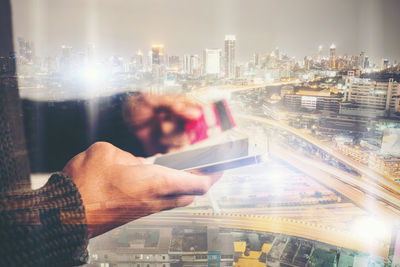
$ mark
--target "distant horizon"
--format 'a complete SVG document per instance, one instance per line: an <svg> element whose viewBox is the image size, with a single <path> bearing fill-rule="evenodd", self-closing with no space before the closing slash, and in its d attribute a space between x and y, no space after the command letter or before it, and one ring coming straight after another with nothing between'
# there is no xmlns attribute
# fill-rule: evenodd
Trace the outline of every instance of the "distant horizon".
<svg viewBox="0 0 400 267"><path fill-rule="evenodd" d="M264 52L257 51L250 53L248 58L242 59L239 60L239 63L243 63L248 62L255 53L259 53L260 58L272 53L275 49L279 49L281 54L286 56L290 58L294 58L300 61L304 59L304 57L313 57L314 60L317 56L318 50L319 45L314 54L301 56L302 57L295 57L285 52L287 50L282 49L278 46L270 51L262 51ZM126 58L132 57L138 54L139 51L142 52L143 56L147 56L151 51L151 46L155 44L153 44L148 47L148 50L143 49L139 48L136 52L135 50L132 54L121 55L123 54L113 53L106 55L98 56L97 59L103 59L115 56ZM157 43L164 46L164 54L168 56L177 56L182 57L185 55L196 55L201 56L204 50L209 49L217 49L222 51L225 49L222 47L210 47L204 48L196 53L188 54L190 53L169 54L167 45L163 43ZM55 57L60 55L62 46L66 46L71 47L73 52L80 53L85 53L88 47L79 47L77 50L75 47L65 44L59 46L58 50L51 54L43 55L39 55L39 57ZM381 60L385 59L389 59L391 64L397 63L396 64L400 63L400 57L399 59L391 57L382 57L377 60L372 60L372 63L379 64ZM365 56L367 56L371 59L369 55L365 50L361 50L358 54L341 54L337 52L336 56L339 58L349 56L360 56L361 52L365 52ZM331 45L326 46L327 48L322 50L322 57L326 59L329 58L329 52L330 46L334 44L333 42ZM18 53L19 46L16 40L19 38L24 38L25 41L31 41L21 36L16 36L14 43L14 50ZM92 45L96 48L96 44L92 43L88 43L87 46Z"/></svg>
<svg viewBox="0 0 400 267"><path fill-rule="evenodd" d="M324 46L323 55L329 56L329 47L333 42L337 48L337 55L359 55L363 50L376 65L384 58L389 58L391 62L400 61L400 36L398 32L400 21L398 14L400 7L400 1L394 0L379 1L371 0L352 0L344 1L322 0L301 0L297 1L285 0L253 0L244 2L239 0L206 0L202 1L160 0L133 1L115 0L111 2L106 0L71 0L67 2L60 0L12 0L13 10L14 38L22 37L34 43L35 54L39 56L54 56L59 53L61 45L67 45L78 51L84 51L87 44L94 43L98 54L107 57L114 55L126 57L133 56L140 49L146 55L153 43L164 44L167 55L201 54L204 49L211 48L223 49L225 35L236 35L238 62L248 61L253 53L259 52L261 56L271 52L276 47L289 56L301 60L306 56L315 56L320 45Z"/></svg>

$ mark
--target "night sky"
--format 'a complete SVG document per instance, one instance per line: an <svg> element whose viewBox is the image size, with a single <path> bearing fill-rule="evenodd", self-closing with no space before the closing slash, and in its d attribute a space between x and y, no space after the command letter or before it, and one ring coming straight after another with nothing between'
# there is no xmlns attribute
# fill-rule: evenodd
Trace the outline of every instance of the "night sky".
<svg viewBox="0 0 400 267"><path fill-rule="evenodd" d="M362 49L374 60L387 57L393 61L400 59L400 0L209 0L12 0L14 17L14 37L22 36L34 42L36 55L55 55L63 44L72 46L76 51L84 51L87 43L95 43L98 56L108 56L112 55L131 56L140 48L147 53L152 43L164 43L168 55L182 55L186 53L200 54L204 48L223 48L224 34L237 34L237 51L239 60L247 60L253 52L267 53L271 51L277 46L289 55L301 59L306 55L315 55L319 44L324 46L324 55L328 55L328 49L331 43L336 43L338 55L351 54L359 54Z"/></svg>

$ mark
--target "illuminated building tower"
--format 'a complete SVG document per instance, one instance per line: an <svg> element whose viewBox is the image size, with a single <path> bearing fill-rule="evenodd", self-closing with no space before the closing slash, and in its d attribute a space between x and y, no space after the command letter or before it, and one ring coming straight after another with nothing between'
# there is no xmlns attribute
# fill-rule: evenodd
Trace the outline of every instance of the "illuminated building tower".
<svg viewBox="0 0 400 267"><path fill-rule="evenodd" d="M312 66L313 62L312 63L312 58L310 57L306 57L308 56L304 57L304 69L306 70L310 70Z"/></svg>
<svg viewBox="0 0 400 267"><path fill-rule="evenodd" d="M144 65L144 58L143 54L141 50L139 50L136 55L132 58L132 62L133 66L137 69L142 69Z"/></svg>
<svg viewBox="0 0 400 267"><path fill-rule="evenodd" d="M66 71L69 70L71 66L72 62L72 47L68 46L62 45L61 50L61 66L65 72Z"/></svg>
<svg viewBox="0 0 400 267"><path fill-rule="evenodd" d="M191 55L184 55L183 58L183 72L186 74L190 74L191 72L191 68L190 70L191 65L190 60L191 62Z"/></svg>
<svg viewBox="0 0 400 267"><path fill-rule="evenodd" d="M27 47L26 49L27 43L24 38L20 37L18 38L19 50L19 56L27 58L26 57L26 53Z"/></svg>
<svg viewBox="0 0 400 267"><path fill-rule="evenodd" d="M180 70L179 69L180 64L180 60L179 56L170 56L168 61L168 65L169 69L176 71Z"/></svg>
<svg viewBox="0 0 400 267"><path fill-rule="evenodd" d="M163 63L164 49L164 45L158 44L156 45L152 45L152 65L161 65Z"/></svg>
<svg viewBox="0 0 400 267"><path fill-rule="evenodd" d="M203 73L206 75L214 75L218 76L220 74L220 70L221 50L219 49L205 49L203 53Z"/></svg>
<svg viewBox="0 0 400 267"><path fill-rule="evenodd" d="M192 55L191 60L191 72L193 76L198 77L201 75L201 66L200 57L197 55Z"/></svg>
<svg viewBox="0 0 400 267"><path fill-rule="evenodd" d="M333 43L330 48L330 54L329 63L330 69L334 70L335 68L336 70L336 47Z"/></svg>
<svg viewBox="0 0 400 267"><path fill-rule="evenodd" d="M33 43L25 40L24 38L20 37L18 38L19 52L19 56L24 58L25 59L29 62L31 62L33 59Z"/></svg>
<svg viewBox="0 0 400 267"><path fill-rule="evenodd" d="M369 63L370 65L369 61L369 57L367 56L366 55L364 63L364 67L365 69L369 68Z"/></svg>
<svg viewBox="0 0 400 267"><path fill-rule="evenodd" d="M389 66L389 59L387 58L383 58L385 59L382 59L381 65L381 69L383 70L389 68L390 64Z"/></svg>
<svg viewBox="0 0 400 267"><path fill-rule="evenodd" d="M361 52L359 60L359 65L360 69L364 69L365 67L365 52Z"/></svg>
<svg viewBox="0 0 400 267"><path fill-rule="evenodd" d="M275 54L276 59L278 59L278 61L281 57L281 56L280 52L279 47L276 47L273 52L274 56Z"/></svg>
<svg viewBox="0 0 400 267"><path fill-rule="evenodd" d="M322 50L323 48L321 44L318 48L317 61L318 62L320 63L322 59Z"/></svg>
<svg viewBox="0 0 400 267"><path fill-rule="evenodd" d="M200 64L200 59L198 55L184 55L183 64L183 70L185 74L199 76L201 71Z"/></svg>
<svg viewBox="0 0 400 267"><path fill-rule="evenodd" d="M340 70L342 70L344 67L345 62L343 58L339 57L336 64L337 65L337 69Z"/></svg>
<svg viewBox="0 0 400 267"><path fill-rule="evenodd" d="M235 76L235 69L236 49L236 36L234 35L227 35L225 36L224 57L224 65L225 77L228 78L234 78Z"/></svg>
<svg viewBox="0 0 400 267"><path fill-rule="evenodd" d="M256 66L256 67L260 65L260 60L259 53L254 53L253 58L254 66Z"/></svg>

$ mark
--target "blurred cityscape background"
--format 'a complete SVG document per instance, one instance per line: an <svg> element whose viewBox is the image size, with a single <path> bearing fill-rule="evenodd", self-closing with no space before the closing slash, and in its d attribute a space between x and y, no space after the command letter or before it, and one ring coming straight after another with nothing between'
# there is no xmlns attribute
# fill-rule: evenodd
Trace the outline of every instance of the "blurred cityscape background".
<svg viewBox="0 0 400 267"><path fill-rule="evenodd" d="M228 171L206 196L197 198L191 206L157 214L138 220L91 240L89 266L175 267L182 266L400 266L400 91L399 16L400 4L396 1L352 1L345 4L341 1L301 1L304 9L297 11L290 9L287 1L282 1L282 9L269 1L255 1L246 5L237 1L219 1L214 8L209 2L201 4L202 8L190 10L187 3L182 5L185 19L193 23L187 13L193 12L194 19L208 10L229 9L221 14L221 24L237 23L235 27L219 27L218 15L211 13L212 22L203 22L219 29L207 35L199 31L201 39L214 39L213 45L196 50L170 39L195 38L193 32L168 37L165 33L160 41L138 48L117 50L106 54L103 42L74 42L44 33L39 26L56 21L47 12L61 12L48 1L39 1L31 13L26 14L30 4L24 7L14 1L15 52L0 60L0 73L5 75L17 71L21 98L46 102L87 101L99 97L110 97L137 91L155 94L182 94L203 104L218 99L227 99L237 122L236 130L256 143L266 144L268 160L262 164ZM89 25L101 36L100 17L95 17L110 4L86 0L80 2L83 6L81 12L88 12ZM130 27L146 29L146 22L161 11L135 3L147 12L141 15L131 6L144 25L124 25L125 36L130 36ZM290 21L291 29L275 17L269 25L262 24L256 2L262 8L271 7L267 13L276 12ZM67 16L59 18L68 26L57 26L80 32L73 21L78 2L73 0L69 7L62 6ZM157 27L171 31L173 25L183 22L174 18L175 11L168 15L163 14L166 25L157 18ZM295 35L294 39L259 37L260 32L269 27L276 29L275 35ZM254 11L254 34L244 35L246 20L251 20ZM225 17L229 10L243 13L243 20ZM315 30L328 24L321 14L329 19L335 18L334 27ZM116 43L125 43L129 38L109 36ZM146 5L167 5L153 0ZM230 31L219 35L214 34L226 28ZM123 22L116 19L113 28ZM348 39L349 32L359 34ZM311 51L299 57L299 51ZM112 5L124 5L120 0ZM370 36L380 31L374 40ZM349 24L357 18L356 26ZM299 18L305 19L296 27ZM195 41L188 40L189 47ZM356 46L351 38L358 40ZM173 8L177 1L171 1Z"/></svg>

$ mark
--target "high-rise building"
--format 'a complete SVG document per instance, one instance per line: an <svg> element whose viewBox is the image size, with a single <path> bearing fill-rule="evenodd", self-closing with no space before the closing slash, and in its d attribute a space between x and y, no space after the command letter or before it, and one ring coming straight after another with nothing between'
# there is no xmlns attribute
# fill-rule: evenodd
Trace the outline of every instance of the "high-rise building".
<svg viewBox="0 0 400 267"><path fill-rule="evenodd" d="M276 47L273 52L274 56L275 54L276 59L278 59L278 61L281 57L281 54L279 48L280 47Z"/></svg>
<svg viewBox="0 0 400 267"><path fill-rule="evenodd" d="M224 67L225 77L228 78L234 78L235 76L236 55L236 36L234 35L227 35L225 36L224 55Z"/></svg>
<svg viewBox="0 0 400 267"><path fill-rule="evenodd" d="M254 66L256 67L260 65L260 57L258 52L256 53L254 53L253 58Z"/></svg>
<svg viewBox="0 0 400 267"><path fill-rule="evenodd" d="M312 58L310 57L305 56L304 59L304 66L305 70L310 70L312 66L313 62L312 63Z"/></svg>
<svg viewBox="0 0 400 267"><path fill-rule="evenodd" d="M33 43L25 40L24 38L20 37L18 38L19 52L19 56L23 57L24 58L28 61L31 62L33 58Z"/></svg>
<svg viewBox="0 0 400 267"><path fill-rule="evenodd" d="M365 67L365 60L366 56L364 51L363 50L360 54L359 63L359 67L360 69L364 69Z"/></svg>
<svg viewBox="0 0 400 267"><path fill-rule="evenodd" d="M365 58L364 65L365 70L366 69L370 67L369 65L370 65L369 61L369 57L367 55Z"/></svg>
<svg viewBox="0 0 400 267"><path fill-rule="evenodd" d="M347 78L346 81L347 94L346 99L351 102L364 109L371 109L380 110L388 114L391 112L396 112L396 102L400 97L400 84L391 79L387 82L383 82L371 81L369 79L365 79Z"/></svg>
<svg viewBox="0 0 400 267"><path fill-rule="evenodd" d="M185 54L183 60L183 70L185 74L194 75L198 76L198 74L199 76L201 71L200 64L200 59L198 55L191 55Z"/></svg>
<svg viewBox="0 0 400 267"><path fill-rule="evenodd" d="M183 57L183 72L186 74L190 74L191 72L190 65L191 67L191 55L185 54Z"/></svg>
<svg viewBox="0 0 400 267"><path fill-rule="evenodd" d="M383 70L388 68L390 67L390 63L388 58L383 58L385 59L382 59L381 65L381 69L383 69Z"/></svg>
<svg viewBox="0 0 400 267"><path fill-rule="evenodd" d="M220 73L221 51L220 49L205 49L203 53L203 66L204 70L203 70L205 75L217 75L217 77Z"/></svg>
<svg viewBox="0 0 400 267"><path fill-rule="evenodd" d="M345 64L345 60L341 57L339 57L336 61L336 66L337 70L342 70L344 68Z"/></svg>
<svg viewBox="0 0 400 267"><path fill-rule="evenodd" d="M335 68L336 70L336 47L333 43L330 48L330 54L329 63L330 69L334 70Z"/></svg>
<svg viewBox="0 0 400 267"><path fill-rule="evenodd" d="M137 54L133 56L132 61L132 63L135 69L142 69L144 66L144 56L141 50L138 50Z"/></svg>
<svg viewBox="0 0 400 267"><path fill-rule="evenodd" d="M163 63L164 49L164 45L160 44L156 44L152 45L152 65L162 65Z"/></svg>
<svg viewBox="0 0 400 267"><path fill-rule="evenodd" d="M73 54L71 46L62 45L61 48L61 61L60 61L63 71L67 71L70 70L71 67Z"/></svg>
<svg viewBox="0 0 400 267"><path fill-rule="evenodd" d="M317 61L318 62L320 63L322 59L322 50L323 48L321 44L318 48Z"/></svg>
<svg viewBox="0 0 400 267"><path fill-rule="evenodd" d="M180 67L180 60L179 56L169 56L168 65L169 69L173 70L178 71Z"/></svg>

